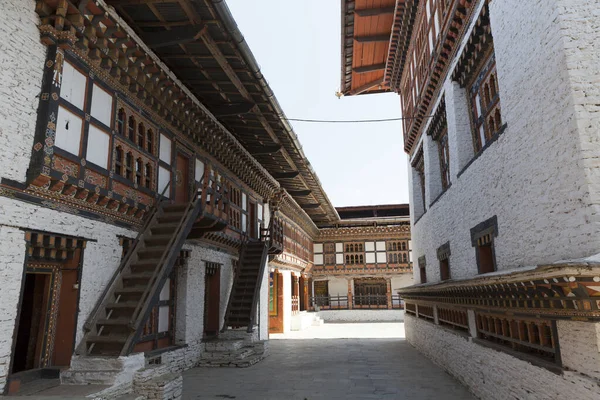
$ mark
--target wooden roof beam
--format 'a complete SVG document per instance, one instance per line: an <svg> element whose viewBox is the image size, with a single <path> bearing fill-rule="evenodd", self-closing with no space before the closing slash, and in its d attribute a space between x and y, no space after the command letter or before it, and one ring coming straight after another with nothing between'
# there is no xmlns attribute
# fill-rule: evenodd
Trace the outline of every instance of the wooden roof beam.
<svg viewBox="0 0 600 400"><path fill-rule="evenodd" d="M118 6L143 5L153 4L160 3L174 3L179 1L177 0L106 0L107 5Z"/></svg>
<svg viewBox="0 0 600 400"><path fill-rule="evenodd" d="M262 155L269 155L273 153L276 153L282 149L282 145L275 145L271 146L264 146L256 147L248 146L247 149L253 156Z"/></svg>
<svg viewBox="0 0 600 400"><path fill-rule="evenodd" d="M311 190L288 190L288 192L292 197L297 196L307 196L311 194Z"/></svg>
<svg viewBox="0 0 600 400"><path fill-rule="evenodd" d="M315 204L299 204L301 208L306 209L316 209L321 207L321 204L317 203Z"/></svg>
<svg viewBox="0 0 600 400"><path fill-rule="evenodd" d="M376 65L372 65L357 67L353 68L353 72L358 73L367 73L379 71L385 69L385 64L374 64Z"/></svg>
<svg viewBox="0 0 600 400"><path fill-rule="evenodd" d="M383 78L377 80L369 82L366 84L358 87L354 89L350 90L350 95L357 95L369 90L375 87L383 84Z"/></svg>
<svg viewBox="0 0 600 400"><path fill-rule="evenodd" d="M150 48L154 49L167 46L183 44L195 41L201 36L203 29L198 26L187 26L185 27L177 27L167 31L159 32L145 33L143 36L144 41Z"/></svg>
<svg viewBox="0 0 600 400"><path fill-rule="evenodd" d="M387 14L392 14L396 11L394 7L384 7L384 8L362 9L358 9L360 10L355 9L354 11L357 16L364 17L377 16Z"/></svg>
<svg viewBox="0 0 600 400"><path fill-rule="evenodd" d="M369 36L356 36L355 35L354 40L360 43L373 43L382 42L386 43L390 41L390 35L371 35Z"/></svg>
<svg viewBox="0 0 600 400"><path fill-rule="evenodd" d="M290 172L286 172L272 173L271 175L276 179L292 179L297 177L301 173L298 171L292 171Z"/></svg>

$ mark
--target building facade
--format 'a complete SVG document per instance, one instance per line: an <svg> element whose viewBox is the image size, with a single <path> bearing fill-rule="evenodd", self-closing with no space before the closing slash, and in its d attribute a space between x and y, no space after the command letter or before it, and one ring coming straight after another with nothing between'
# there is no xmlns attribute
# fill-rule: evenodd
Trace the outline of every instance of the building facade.
<svg viewBox="0 0 600 400"><path fill-rule="evenodd" d="M415 286L398 291L406 302L406 329L408 341L468 386L481 399L521 398L542 399L568 395L589 399L598 398L600 355L599 292L597 186L598 127L595 122L598 64L597 1L568 1L434 0L416 1L382 1L378 8L361 1L342 1L343 31L342 91L348 95L390 90L400 94L405 148L410 157L412 242L415 262ZM381 32L365 34L365 27L375 25ZM361 54L373 55L368 61Z"/></svg>
<svg viewBox="0 0 600 400"><path fill-rule="evenodd" d="M313 264L313 242L326 230L340 222L340 215L332 205L224 2L204 0L153 2L102 0L9 0L2 3L0 17L0 147L6 151L0 161L0 272L3 288L0 292L0 393L18 393L31 379L58 378L64 383L108 385L96 398L111 398L127 392L171 398L180 396L182 370L198 365L248 365L265 357L269 328L288 324L282 306L298 311L309 308L308 288ZM215 337L238 341L244 349L232 351Z"/></svg>

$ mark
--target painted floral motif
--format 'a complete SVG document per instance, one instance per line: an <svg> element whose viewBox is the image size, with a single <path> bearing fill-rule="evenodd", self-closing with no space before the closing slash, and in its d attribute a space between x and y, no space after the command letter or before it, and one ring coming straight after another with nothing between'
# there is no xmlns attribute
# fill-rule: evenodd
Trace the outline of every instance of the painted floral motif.
<svg viewBox="0 0 600 400"><path fill-rule="evenodd" d="M104 188L107 188L107 178L104 176L98 173L86 169L84 173L84 179L87 183Z"/></svg>
<svg viewBox="0 0 600 400"><path fill-rule="evenodd" d="M55 156L53 160L53 169L64 173L66 176L77 177L79 173L79 166L75 163L69 161L57 156Z"/></svg>

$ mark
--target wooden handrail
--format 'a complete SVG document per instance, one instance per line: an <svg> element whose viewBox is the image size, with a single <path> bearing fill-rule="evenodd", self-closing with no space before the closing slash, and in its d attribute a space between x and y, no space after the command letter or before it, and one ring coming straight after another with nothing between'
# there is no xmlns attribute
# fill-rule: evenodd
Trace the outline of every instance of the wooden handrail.
<svg viewBox="0 0 600 400"><path fill-rule="evenodd" d="M159 206L162 201L167 189L172 185L170 179L163 190L159 195L155 203L152 207L148 215L142 228L138 232L134 240L121 261L118 267L105 287L98 301L88 316L83 326L84 330L87 332L91 330L93 326L92 325L97 316L98 313L102 306L107 300L108 295L112 289L113 290L119 276L125 268L130 262L131 258L136 251L141 237L155 219Z"/></svg>
<svg viewBox="0 0 600 400"><path fill-rule="evenodd" d="M131 325L133 330L138 330L142 321L141 316L145 315L150 306L151 301L150 294L152 293L156 293L161 280L157 279L163 272L165 262L173 250L174 241L178 239L182 230L189 221L190 217L195 217L190 214L191 209L198 205L198 199L195 199L187 204L184 214L184 216L180 221L175 231L170 238L166 247L166 251L161 256L150 281L153 285L147 286L141 298L142 300L137 306L131 318Z"/></svg>

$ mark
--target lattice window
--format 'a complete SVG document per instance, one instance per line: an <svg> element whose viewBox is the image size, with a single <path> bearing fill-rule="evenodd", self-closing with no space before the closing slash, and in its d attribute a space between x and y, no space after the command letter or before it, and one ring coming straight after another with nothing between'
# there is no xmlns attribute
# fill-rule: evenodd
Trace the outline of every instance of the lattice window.
<svg viewBox="0 0 600 400"><path fill-rule="evenodd" d="M345 264L353 265L360 264L364 264L364 242L353 242L351 243L345 243L344 248L344 256Z"/></svg>
<svg viewBox="0 0 600 400"><path fill-rule="evenodd" d="M520 319L512 317L498 316L489 314L477 313L476 316L478 336L481 339L511 348L513 350L523 353L529 354L553 362L558 362L557 351L557 338L555 335L554 321L546 320L532 320Z"/></svg>
<svg viewBox="0 0 600 400"><path fill-rule="evenodd" d="M118 110L117 119L117 130L118 134L123 135L125 134L125 126L127 119L126 113L124 108L122 107Z"/></svg>
<svg viewBox="0 0 600 400"><path fill-rule="evenodd" d="M416 315L416 304L410 303L405 303L405 311L410 314Z"/></svg>
<svg viewBox="0 0 600 400"><path fill-rule="evenodd" d="M468 88L470 102L473 131L474 145L476 152L481 151L486 144L500 131L502 124L500 102L497 89L498 85L497 80L497 74L495 64L495 58L492 50L484 62L478 75Z"/></svg>

